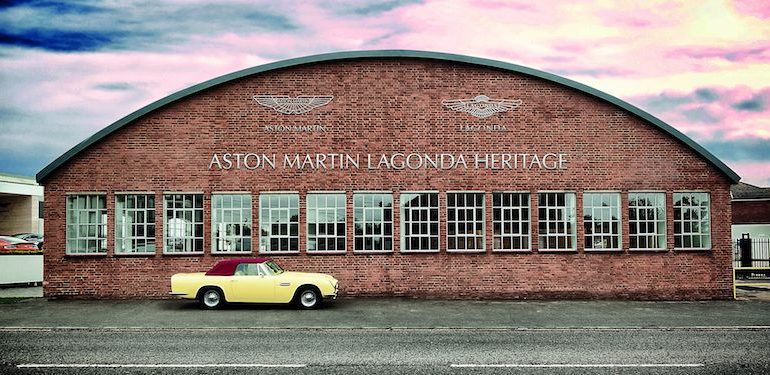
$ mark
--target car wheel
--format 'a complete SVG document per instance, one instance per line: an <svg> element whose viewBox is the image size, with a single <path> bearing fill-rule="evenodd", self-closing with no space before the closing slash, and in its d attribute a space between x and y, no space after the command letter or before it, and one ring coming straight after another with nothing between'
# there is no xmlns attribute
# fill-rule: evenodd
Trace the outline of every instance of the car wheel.
<svg viewBox="0 0 770 375"><path fill-rule="evenodd" d="M224 304L224 297L221 291L217 288L207 288L201 292L199 299L201 306L208 309L216 309L220 307Z"/></svg>
<svg viewBox="0 0 770 375"><path fill-rule="evenodd" d="M320 306L322 301L322 298L319 292L314 288L309 287L305 287L299 290L296 300L297 306L303 309L314 309Z"/></svg>

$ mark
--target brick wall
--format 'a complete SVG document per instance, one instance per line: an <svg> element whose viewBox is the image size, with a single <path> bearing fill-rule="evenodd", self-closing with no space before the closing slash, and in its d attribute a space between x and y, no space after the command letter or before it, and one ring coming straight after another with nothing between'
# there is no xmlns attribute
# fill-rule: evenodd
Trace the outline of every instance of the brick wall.
<svg viewBox="0 0 770 375"><path fill-rule="evenodd" d="M733 220L733 224L759 224L770 223L770 201L732 201Z"/></svg>
<svg viewBox="0 0 770 375"><path fill-rule="evenodd" d="M206 270L223 255L210 255L210 225L206 226L203 256L162 255L160 249L152 256L114 256L114 192L147 191L156 192L157 244L162 244L162 193L168 191L204 191L204 223L210 221L210 193L218 191L249 191L253 194L254 244L258 244L258 194L263 191L291 190L300 192L300 255L273 256L286 268L331 273L342 282L344 296L383 295L465 298L537 298L723 299L731 297L729 181L706 161L668 135L619 108L578 91L524 75L457 63L414 59L371 59L320 63L272 71L217 86L164 107L115 132L58 169L45 180L46 224L45 295L51 297L166 298L172 273ZM349 170L208 170L211 154L216 152L295 153L457 153L568 152L569 161L565 170ZM398 207L400 191L438 190L440 199L441 251L437 254L399 254L399 227L394 225L394 254L353 255L352 192L359 190L394 191L394 207ZM348 250L345 255L309 255L305 253L305 193L318 190L343 190L347 192ZM108 254L95 256L65 256L65 192L107 192L108 212ZM479 254L446 254L446 190L487 191L487 252ZM491 191L531 191L532 195L533 252L510 254L492 253ZM541 190L564 190L577 192L577 251L564 253L537 252L537 192ZM608 253L586 252L583 248L582 192L596 190L621 191L623 251ZM628 250L627 194L629 190L666 191L667 200L667 252L637 252ZM699 190L711 192L712 251L674 251L672 194L684 190ZM516 110L481 119L443 108L441 100L468 98L483 94L493 98L522 99L524 104ZM303 115L285 116L257 104L250 98L257 94L292 95L334 95L333 102ZM267 125L324 125L328 131L307 133L266 133L261 129ZM508 132L458 132L458 125L506 125ZM394 209L394 221L398 223L398 209Z"/></svg>

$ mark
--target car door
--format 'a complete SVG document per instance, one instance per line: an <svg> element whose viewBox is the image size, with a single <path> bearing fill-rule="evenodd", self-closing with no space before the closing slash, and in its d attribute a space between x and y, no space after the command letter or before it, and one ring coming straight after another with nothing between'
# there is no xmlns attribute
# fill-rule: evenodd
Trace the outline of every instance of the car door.
<svg viewBox="0 0 770 375"><path fill-rule="evenodd" d="M287 272L283 272L283 273L273 276L275 280L275 298L277 302L283 302L281 303L289 302L293 299L297 286L297 280L292 275L292 273Z"/></svg>
<svg viewBox="0 0 770 375"><path fill-rule="evenodd" d="M275 287L273 278L265 274L258 263L241 263L236 268L235 274L232 277L230 283L231 296L226 295L226 299L231 302L247 302L256 303L273 302L275 297Z"/></svg>

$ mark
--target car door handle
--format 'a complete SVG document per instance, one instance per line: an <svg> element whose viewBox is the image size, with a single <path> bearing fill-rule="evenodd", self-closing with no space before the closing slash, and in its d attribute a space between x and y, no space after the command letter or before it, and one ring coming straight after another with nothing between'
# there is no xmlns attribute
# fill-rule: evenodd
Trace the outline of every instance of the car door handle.
<svg viewBox="0 0 770 375"><path fill-rule="evenodd" d="M231 280L231 283L234 283L238 281L239 280Z"/></svg>

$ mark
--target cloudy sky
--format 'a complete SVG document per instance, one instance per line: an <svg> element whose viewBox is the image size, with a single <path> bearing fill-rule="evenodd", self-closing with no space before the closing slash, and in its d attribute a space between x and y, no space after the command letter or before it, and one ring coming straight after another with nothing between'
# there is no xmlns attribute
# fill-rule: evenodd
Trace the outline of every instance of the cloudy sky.
<svg viewBox="0 0 770 375"><path fill-rule="evenodd" d="M770 186L770 0L594 1L534 1L530 0L444 1L377 0L363 1L198 1L192 0L133 2L126 0L92 1L41 1L0 1L0 172L32 175L79 142L136 109L188 86L234 71L274 61L327 52L376 49L413 49L463 54L506 61L568 77L618 97L644 109L688 135L725 162L749 183Z"/></svg>

